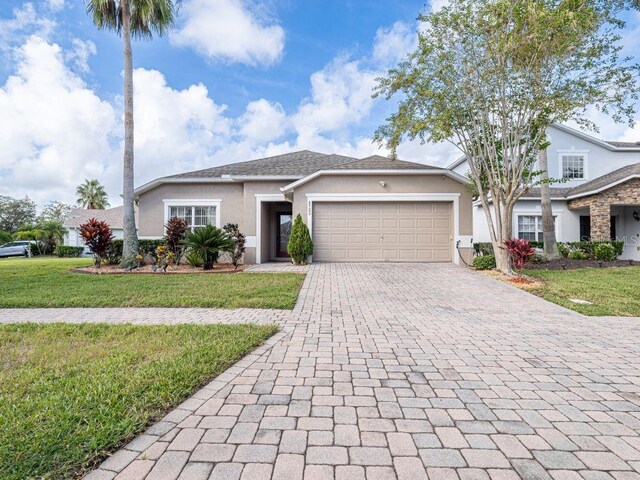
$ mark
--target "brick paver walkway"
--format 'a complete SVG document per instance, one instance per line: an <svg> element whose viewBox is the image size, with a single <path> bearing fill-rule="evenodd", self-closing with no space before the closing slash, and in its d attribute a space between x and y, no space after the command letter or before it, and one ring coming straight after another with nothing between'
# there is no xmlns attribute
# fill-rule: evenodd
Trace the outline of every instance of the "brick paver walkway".
<svg viewBox="0 0 640 480"><path fill-rule="evenodd" d="M450 265L330 265L312 265L294 312L237 310L233 321L278 321L283 327L279 334L212 382L86 477L92 479L343 479L347 480L414 479L640 479L640 323L638 319L586 318L477 273ZM231 318L226 311L200 311L199 321L226 321ZM166 313L147 310L149 318ZM175 309L175 318L191 314Z"/></svg>

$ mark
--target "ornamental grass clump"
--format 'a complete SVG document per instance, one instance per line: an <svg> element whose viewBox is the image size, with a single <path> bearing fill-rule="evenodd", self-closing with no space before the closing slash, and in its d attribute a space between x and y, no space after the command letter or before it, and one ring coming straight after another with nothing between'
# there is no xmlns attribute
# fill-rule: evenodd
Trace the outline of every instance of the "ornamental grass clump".
<svg viewBox="0 0 640 480"><path fill-rule="evenodd" d="M298 214L295 219L292 227L290 236L287 247L287 251L291 257L293 262L297 264L305 264L307 260L313 253L313 243L308 228L304 223L300 214Z"/></svg>
<svg viewBox="0 0 640 480"><path fill-rule="evenodd" d="M93 256L96 268L100 268L101 263L107 254L111 245L114 236L109 226L106 222L92 218L80 226L80 234L84 242L89 248Z"/></svg>

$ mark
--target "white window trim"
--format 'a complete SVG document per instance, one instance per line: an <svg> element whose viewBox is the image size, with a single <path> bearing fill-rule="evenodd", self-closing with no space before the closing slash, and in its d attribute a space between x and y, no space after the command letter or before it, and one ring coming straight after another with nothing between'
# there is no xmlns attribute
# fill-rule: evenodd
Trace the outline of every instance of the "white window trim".
<svg viewBox="0 0 640 480"><path fill-rule="evenodd" d="M589 180L588 160L588 156L589 150L564 149L566 150L558 150L558 179L563 179L563 161L564 163L563 157L572 155L584 157L583 170L583 178L579 179L567 179L567 182L585 182Z"/></svg>
<svg viewBox="0 0 640 480"><path fill-rule="evenodd" d="M164 207L164 221L163 225L167 224L170 217L170 207L187 206L205 207L212 206L216 207L216 227L221 229L221 207L222 199L163 199Z"/></svg>
<svg viewBox="0 0 640 480"><path fill-rule="evenodd" d="M542 214L540 210L527 210L525 211L518 211L514 213L514 216L512 228L512 236L515 238L519 238L519 217L523 216L525 217L527 216L542 217ZM555 219L555 225L554 223L556 238L559 242L563 240L559 238L559 233L561 230L562 217L561 213L565 210L561 209L553 209L553 216Z"/></svg>
<svg viewBox="0 0 640 480"><path fill-rule="evenodd" d="M315 193L306 194L307 200L307 224L311 237L313 237L313 202L375 202L386 201L391 202L410 201L414 202L418 201L429 202L452 202L453 206L453 219L454 227L452 247L452 256L454 264L459 264L460 260L456 250L456 245L458 241L466 240L467 236L461 238L459 234L459 201L461 194L457 193L439 194L440 193L426 194L419 194L407 193L403 194L367 193L348 193L344 194L336 193L327 193L325 194Z"/></svg>
<svg viewBox="0 0 640 480"><path fill-rule="evenodd" d="M267 202L282 202L286 201L284 193L278 194L255 194L256 202L256 234L255 238L256 260L256 264L262 263L261 258L261 239L261 229L262 207L262 203Z"/></svg>

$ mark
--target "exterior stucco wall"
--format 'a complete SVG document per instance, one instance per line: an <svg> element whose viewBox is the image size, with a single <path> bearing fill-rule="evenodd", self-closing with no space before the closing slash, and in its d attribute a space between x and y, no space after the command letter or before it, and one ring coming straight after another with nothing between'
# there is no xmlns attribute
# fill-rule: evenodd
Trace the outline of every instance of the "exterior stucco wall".
<svg viewBox="0 0 640 480"><path fill-rule="evenodd" d="M460 193L459 206L460 210L459 225L459 235L472 235L472 196L466 185L443 175L323 175L295 189L293 207L293 215L301 214L305 222L307 222L307 194L330 193L342 194L356 193L379 194L412 193L438 193L442 194L455 193ZM385 187L381 186L380 182L385 182Z"/></svg>
<svg viewBox="0 0 640 480"><path fill-rule="evenodd" d="M567 242L579 240L580 228L579 213L569 210L566 201L552 201L552 208L553 214L556 218L556 233L558 241ZM541 216L541 206L539 200L521 200L514 206L512 235L517 238L518 232L518 216ZM473 234L474 242L489 242L490 240L488 223L485 214L481 205L474 205L474 232ZM492 216L495 214L492 208Z"/></svg>
<svg viewBox="0 0 640 480"><path fill-rule="evenodd" d="M320 176L307 183L296 188L293 194L293 215L301 214L304 221L308 224L307 205L307 194L314 194L412 194L459 194L459 215L458 232L460 236L471 237L473 230L472 197L470 191L466 185L443 175L418 175L414 174L396 175L326 175ZM469 258L471 245L467 242L462 242L460 250L465 261ZM384 188L380 182L385 182Z"/></svg>
<svg viewBox="0 0 640 480"><path fill-rule="evenodd" d="M245 218L242 214L244 207L243 185L239 183L205 183L201 184L171 184L161 185L154 189L139 195L139 236L144 237L161 237L164 233L165 212L163 200L188 200L193 199L195 204L199 200L221 199L220 212L220 226L230 222L238 223L241 230L246 229ZM255 221L253 227L255 231Z"/></svg>

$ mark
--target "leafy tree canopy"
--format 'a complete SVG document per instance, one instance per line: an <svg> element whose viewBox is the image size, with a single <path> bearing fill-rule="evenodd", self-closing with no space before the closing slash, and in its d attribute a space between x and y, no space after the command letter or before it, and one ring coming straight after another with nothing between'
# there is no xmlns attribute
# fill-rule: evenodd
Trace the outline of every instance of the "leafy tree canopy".
<svg viewBox="0 0 640 480"><path fill-rule="evenodd" d="M27 196L21 199L14 198L0 195L0 230L6 231L10 233L14 233L21 227L26 224L32 224L36 218L36 204Z"/></svg>
<svg viewBox="0 0 640 480"><path fill-rule="evenodd" d="M73 207L70 205L62 202L56 201L51 201L45 205L45 206L38 217L38 222L47 221L56 221L62 224L71 211Z"/></svg>

